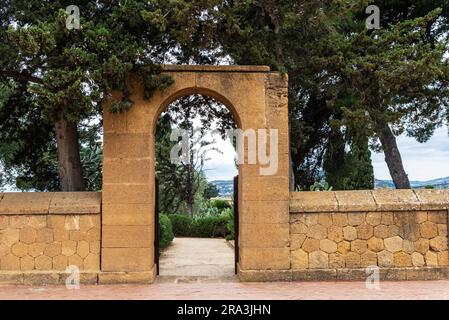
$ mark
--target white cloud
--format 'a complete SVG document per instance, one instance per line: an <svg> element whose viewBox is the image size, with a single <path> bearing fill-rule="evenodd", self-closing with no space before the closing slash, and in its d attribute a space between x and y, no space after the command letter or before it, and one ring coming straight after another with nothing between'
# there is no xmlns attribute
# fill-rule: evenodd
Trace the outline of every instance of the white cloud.
<svg viewBox="0 0 449 320"><path fill-rule="evenodd" d="M426 143L419 143L414 139L403 135L397 138L398 145L402 158L404 166L410 180L424 181L449 176L449 143L448 128L444 127L436 130L434 136ZM383 153L372 153L372 160L376 179L381 179L392 180L385 162Z"/></svg>

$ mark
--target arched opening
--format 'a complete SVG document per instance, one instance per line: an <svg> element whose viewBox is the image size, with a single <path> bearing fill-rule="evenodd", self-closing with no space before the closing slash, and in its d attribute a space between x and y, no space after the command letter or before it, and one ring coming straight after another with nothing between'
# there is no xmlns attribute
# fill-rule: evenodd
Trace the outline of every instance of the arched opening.
<svg viewBox="0 0 449 320"><path fill-rule="evenodd" d="M169 279L188 278L233 278L236 271L235 265L237 261L238 250L236 246L237 214L238 201L234 198L235 181L234 177L239 176L234 145L229 138L229 133L240 126L240 121L234 109L224 98L206 90L184 90L170 97L162 103L154 126L156 191L155 234L156 239L155 256L159 275Z"/></svg>

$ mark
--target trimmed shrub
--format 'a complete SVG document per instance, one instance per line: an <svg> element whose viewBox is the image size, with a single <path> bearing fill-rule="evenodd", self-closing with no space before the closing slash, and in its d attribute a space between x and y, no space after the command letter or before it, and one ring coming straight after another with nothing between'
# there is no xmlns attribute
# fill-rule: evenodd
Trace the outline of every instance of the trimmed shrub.
<svg viewBox="0 0 449 320"><path fill-rule="evenodd" d="M169 246L173 240L174 236L171 222L168 216L164 214L160 214L159 217L159 246L161 249L165 248Z"/></svg>
<svg viewBox="0 0 449 320"><path fill-rule="evenodd" d="M191 231L193 220L193 219L188 216L180 214L170 214L168 216L171 222L174 235L174 236L179 237L187 237L191 235Z"/></svg>
<svg viewBox="0 0 449 320"><path fill-rule="evenodd" d="M206 216L195 219L193 222L191 230L191 236L194 237L210 238L219 237L225 237L228 233L226 226L229 218L225 215L220 215L216 216Z"/></svg>

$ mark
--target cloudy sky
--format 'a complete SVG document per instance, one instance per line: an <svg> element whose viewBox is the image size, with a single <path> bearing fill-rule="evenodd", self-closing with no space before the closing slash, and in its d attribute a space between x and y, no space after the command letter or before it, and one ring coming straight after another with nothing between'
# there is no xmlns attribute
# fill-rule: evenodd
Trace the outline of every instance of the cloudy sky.
<svg viewBox="0 0 449 320"><path fill-rule="evenodd" d="M404 136L398 137L397 141L403 160L406 171L408 173L410 180L424 181L449 176L449 143L448 128L444 127L437 130L432 138L426 143L422 144L411 138ZM208 154L211 159L206 165L206 173L208 180L229 180L238 173L234 165L234 150L229 141L224 141L218 136L216 136L217 146L224 154L212 153ZM391 180L391 178L384 160L384 153L373 153L372 156L374 170L376 179Z"/></svg>

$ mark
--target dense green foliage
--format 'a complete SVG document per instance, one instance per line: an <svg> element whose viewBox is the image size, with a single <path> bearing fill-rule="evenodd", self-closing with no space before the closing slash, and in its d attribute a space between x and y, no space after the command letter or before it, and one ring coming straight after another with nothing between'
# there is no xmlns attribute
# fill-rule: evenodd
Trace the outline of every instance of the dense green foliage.
<svg viewBox="0 0 449 320"><path fill-rule="evenodd" d="M169 246L173 240L174 239L174 235L171 222L168 216L160 213L159 218L159 246L162 250L163 249Z"/></svg>
<svg viewBox="0 0 449 320"><path fill-rule="evenodd" d="M191 231L193 219L190 217L186 215L178 214L169 214L168 216L172 224L173 230L174 235L177 237L187 237L191 236Z"/></svg>
<svg viewBox="0 0 449 320"><path fill-rule="evenodd" d="M210 199L218 196L219 195L219 191L216 185L212 184L213 183L208 183L203 192L203 197L206 199Z"/></svg>
<svg viewBox="0 0 449 320"><path fill-rule="evenodd" d="M232 211L227 211L217 215L212 215L198 216L194 218L185 215L175 214L168 215L169 218L173 227L173 232L176 237L197 237L204 238L227 237L228 239L233 238L234 231Z"/></svg>
<svg viewBox="0 0 449 320"><path fill-rule="evenodd" d="M131 74L137 75L144 85L146 99L156 90L163 89L172 83L169 77L160 75L160 63L164 63L168 53L173 60L185 61L193 58L201 62L202 50L207 49L209 43L203 40L208 21L200 18L205 8L209 7L209 1L143 1L139 0L115 1L95 1L83 0L75 2L80 10L80 29L66 29L67 14L64 9L73 2L60 0L30 1L19 0L3 2L0 11L0 117L0 150L0 162L9 173L14 185L20 189L59 190L62 186L78 180L77 175L82 175L81 158L74 145L82 123L101 116L103 102L112 100L110 112L122 112L132 107L128 79ZM69 124L68 130L58 142L54 131L60 122ZM116 101L110 94L110 90L121 90L124 94ZM64 176L64 164L76 168L71 175ZM92 185L90 180L77 186L81 188ZM75 140L65 140L67 136L73 136Z"/></svg>
<svg viewBox="0 0 449 320"><path fill-rule="evenodd" d="M223 134L225 129L231 128L235 126L231 113L224 105L213 99L198 95L192 95L178 100L169 105L157 122L156 139L156 171L160 184L160 211L169 213L186 212L191 216L203 209L202 201L207 205L210 197L218 195L218 191L215 186L207 182L203 168L211 153L221 153L213 145L216 140L212 137L205 137L211 127L217 127ZM186 130L189 140L189 162L184 160L176 164L171 161L170 153L176 142L169 140L173 128ZM194 119L203 124L198 128L194 126Z"/></svg>
<svg viewBox="0 0 449 320"><path fill-rule="evenodd" d="M321 170L323 159L334 122L356 133L359 137L373 139L371 147L375 150L383 149L391 174L398 187L406 187L408 182L395 142L395 135L404 132L422 141L428 138L447 116L448 98L448 62L443 55L447 51L448 1L382 1L302 1L298 2L261 0L253 1L225 2L218 10L220 40L225 50L238 64L267 64L289 74L290 93L289 100L292 167L297 185L306 190L315 181L323 179ZM370 4L378 4L382 13L382 28L378 30L366 30L365 25L365 8ZM368 174L370 168L360 170ZM360 123L365 127L358 131ZM357 156L354 160L365 158Z"/></svg>
<svg viewBox="0 0 449 320"><path fill-rule="evenodd" d="M184 63L215 64L226 60L236 64L264 64L289 75L289 98L291 165L295 186L307 191L315 182L328 181L336 189L371 189L373 174L370 151L383 151L396 188L410 187L395 136L404 133L420 142L428 141L435 129L449 121L449 63L447 58L449 30L449 6L447 0L350 0L260 1L178 0L77 1L81 16L81 29L67 29L65 8L72 2L59 0L18 0L3 2L0 11L0 132L0 188L10 184L21 190L63 190L79 175L78 189L98 190L101 185L101 120L103 103L111 101L109 112L123 112L132 107L127 81L132 73L145 85L144 99L171 84L171 79L160 75L160 63ZM200 160L197 166L176 166L159 159L170 149L169 132L174 124L190 130L189 118L200 115L202 127L207 129L216 118L220 131L233 126L232 117L209 98L197 96L183 99L160 119L157 134L157 171L163 190L160 207L165 213L214 211L202 205L203 198L209 199L216 192L206 183ZM381 8L381 30L367 30L365 9L371 3ZM72 140L63 139L56 132L59 124L69 124L67 131ZM66 178L63 168L70 164L79 168ZM123 93L116 101L109 93L115 88Z"/></svg>

